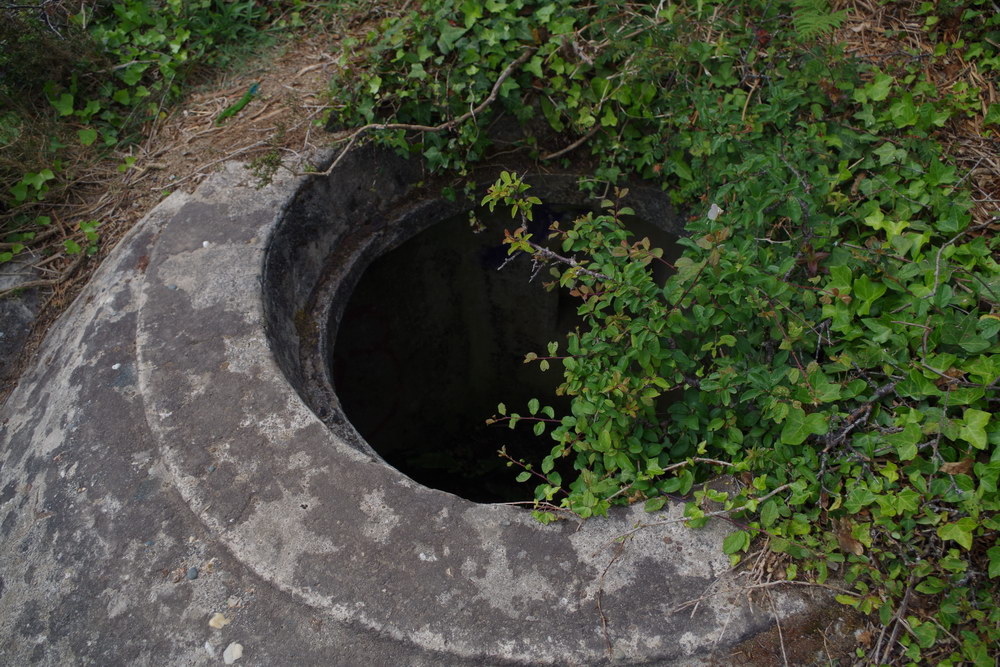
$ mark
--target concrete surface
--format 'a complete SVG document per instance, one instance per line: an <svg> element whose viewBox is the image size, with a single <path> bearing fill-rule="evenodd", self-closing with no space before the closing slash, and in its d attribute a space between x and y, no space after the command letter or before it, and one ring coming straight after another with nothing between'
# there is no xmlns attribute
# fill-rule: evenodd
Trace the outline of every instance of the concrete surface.
<svg viewBox="0 0 1000 667"><path fill-rule="evenodd" d="M45 295L40 287L31 287L0 298L0 391L16 383L21 358L43 304ZM0 291L11 289L41 278L40 272L32 266L37 259L33 257L27 258L19 256L6 263L0 265Z"/></svg>
<svg viewBox="0 0 1000 667"><path fill-rule="evenodd" d="M728 529L721 521L694 532L677 520L635 532L621 550L614 539L643 521L679 519L679 504L651 517L638 507L622 508L607 519L543 526L511 506L481 505L416 484L381 461L338 414L336 395L323 395L322 369L304 364L300 349L316 336L295 314L318 283L335 292L349 287L359 261L411 233L383 231L388 219L405 221L418 206L408 167L374 150L356 151L329 179L288 177L258 191L241 165L229 164L191 195L173 194L132 230L49 334L35 363L0 411L0 648L6 664L223 664L223 650L235 642L244 647L238 665L726 664L736 645L774 629L776 611L785 630L835 603L806 589L773 592L775 607L749 605L720 548ZM833 653L850 648L850 624L830 623ZM315 275L324 257L340 253L341 279ZM712 592L694 611L679 605ZM306 402L332 406L320 419ZM337 298L320 317L335 322ZM217 629L208 623L219 612L229 623Z"/></svg>

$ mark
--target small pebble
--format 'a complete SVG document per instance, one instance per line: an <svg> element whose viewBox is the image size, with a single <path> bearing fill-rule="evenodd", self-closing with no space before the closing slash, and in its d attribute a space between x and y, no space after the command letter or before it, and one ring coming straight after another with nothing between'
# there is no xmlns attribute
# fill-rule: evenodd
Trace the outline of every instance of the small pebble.
<svg viewBox="0 0 1000 667"><path fill-rule="evenodd" d="M229 624L231 620L226 618L222 613L215 613L209 621L209 625L214 629L220 629Z"/></svg>
<svg viewBox="0 0 1000 667"><path fill-rule="evenodd" d="M239 606L240 602L239 598L232 596L227 601L228 607L233 608Z"/></svg>
<svg viewBox="0 0 1000 667"><path fill-rule="evenodd" d="M203 247L205 248L209 247L210 243L207 241L203 241Z"/></svg>
<svg viewBox="0 0 1000 667"><path fill-rule="evenodd" d="M209 466L208 465L207 471L210 473L214 472L216 470L216 466L214 464Z"/></svg>
<svg viewBox="0 0 1000 667"><path fill-rule="evenodd" d="M207 653L212 657L216 655L214 646L209 642L205 641L204 647Z"/></svg>
<svg viewBox="0 0 1000 667"><path fill-rule="evenodd" d="M186 573L186 578L189 580L194 580L198 578L199 572L197 567L190 567Z"/></svg>
<svg viewBox="0 0 1000 667"><path fill-rule="evenodd" d="M175 284L168 284L167 287L168 289L175 290L177 289L177 285Z"/></svg>
<svg viewBox="0 0 1000 667"><path fill-rule="evenodd" d="M237 660L242 657L243 651L242 645L234 642L229 645L225 650L223 654L223 658L226 665L231 665Z"/></svg>
<svg viewBox="0 0 1000 667"><path fill-rule="evenodd" d="M114 363L111 368L114 370L117 370L121 368L121 364L119 363Z"/></svg>

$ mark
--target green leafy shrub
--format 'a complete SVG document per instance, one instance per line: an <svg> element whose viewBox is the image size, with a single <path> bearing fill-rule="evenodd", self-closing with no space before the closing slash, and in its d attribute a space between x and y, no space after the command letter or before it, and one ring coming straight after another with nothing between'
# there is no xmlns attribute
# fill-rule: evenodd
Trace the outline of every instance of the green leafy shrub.
<svg viewBox="0 0 1000 667"><path fill-rule="evenodd" d="M264 3L253 0L163 0L124 0L117 2L84 2L70 8L55 2L43 17L25 5L0 10L0 99L0 140L5 148L0 158L0 215L8 251L0 254L0 262L7 261L30 246L38 219L46 219L47 199L69 187L84 169L113 149L121 149L140 138L145 124L156 117L180 94L184 81L198 71L227 64L242 57L267 36L258 30L285 9L301 9L301 2ZM67 254L96 248L96 228L84 221L62 245ZM135 158L126 158L122 169L128 169Z"/></svg>
<svg viewBox="0 0 1000 667"><path fill-rule="evenodd" d="M348 100L331 121L341 127L374 123L375 140L459 173L494 154L515 149L546 162L587 161L594 174L582 186L605 194L627 174L660 181L689 216L683 254L665 285L654 282L647 267L660 257L645 241L627 238L615 200L602 215L585 216L557 234L558 249L545 248L522 227L506 234L511 249L554 264L556 283L580 298L585 327L526 360L561 367L571 414L557 415L541 396L514 413L503 405L492 421L549 433L537 461L525 461L519 479L537 481L538 518L552 520L552 505L585 516L605 513L612 504L644 500L651 511L715 473L730 473L743 482L739 493L696 491L685 512L694 526L707 521L706 499L724 503L722 512L740 528L724 544L735 564L757 536L794 561L785 574L822 583L834 573L852 590L839 599L893 626L905 660L987 663L1000 651L1000 615L995 582L1000 573L1000 423L992 416L1000 377L1000 275L990 218L975 221L963 176L933 138L941 126L984 109L979 89L940 89L916 57L873 64L851 58L827 36L843 17L823 11L822 3L795 3L791 13L779 3L673 2L655 9L613 2L439 0L384 22L333 89ZM534 202L510 173L490 190L485 201L527 216ZM488 129L504 116L517 119L522 134L499 145ZM447 125L487 99L500 79L495 102L465 122ZM991 41L983 36L974 55L991 68ZM959 17L980 17L983 2L954 8ZM884 660L897 646L890 640L868 659Z"/></svg>

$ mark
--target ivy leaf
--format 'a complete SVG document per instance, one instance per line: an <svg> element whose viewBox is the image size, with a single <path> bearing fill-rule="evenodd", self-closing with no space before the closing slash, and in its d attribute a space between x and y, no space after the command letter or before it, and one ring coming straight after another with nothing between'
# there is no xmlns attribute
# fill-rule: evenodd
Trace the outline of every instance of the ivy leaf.
<svg viewBox="0 0 1000 667"><path fill-rule="evenodd" d="M987 112L984 118L984 125L989 124L1000 125L1000 103L994 103L989 105Z"/></svg>
<svg viewBox="0 0 1000 667"><path fill-rule="evenodd" d="M468 28L448 25L442 26L439 38L437 42L438 49L444 54L450 53L453 48L456 41L467 32Z"/></svg>
<svg viewBox="0 0 1000 667"><path fill-rule="evenodd" d="M972 315L958 316L950 323L944 324L941 328L941 341L946 344L959 346L966 351L974 354L990 348L990 342L979 336L977 329L978 319Z"/></svg>
<svg viewBox="0 0 1000 667"><path fill-rule="evenodd" d="M93 144L96 140L98 135L97 131L91 128L87 128L78 130L78 136L82 145L89 146Z"/></svg>
<svg viewBox="0 0 1000 667"><path fill-rule="evenodd" d="M898 453L900 460L907 461L914 459L918 453L917 445L922 435L920 428L915 424L907 424L902 432L890 435L887 439L891 445L895 447Z"/></svg>
<svg viewBox="0 0 1000 667"><path fill-rule="evenodd" d="M122 79L128 86L134 86L142 79L143 67L141 66L133 66L135 67L130 67L120 74Z"/></svg>
<svg viewBox="0 0 1000 667"><path fill-rule="evenodd" d="M800 408L791 408L785 422L781 434L781 443L791 445L800 445L812 434L821 435L826 433L828 429L828 419L825 413L812 413L808 415Z"/></svg>
<svg viewBox="0 0 1000 667"><path fill-rule="evenodd" d="M27 184L23 181L9 188L9 190L12 194L17 202L23 202L27 197Z"/></svg>
<svg viewBox="0 0 1000 667"><path fill-rule="evenodd" d="M988 574L991 579L1000 576L1000 546L995 546L986 551L989 558Z"/></svg>
<svg viewBox="0 0 1000 667"><path fill-rule="evenodd" d="M973 536L973 532L977 526L976 520L969 517L964 517L956 522L942 525L937 530L937 534L941 539L952 540L958 543L967 550L972 549Z"/></svg>
<svg viewBox="0 0 1000 667"><path fill-rule="evenodd" d="M464 23L467 28L472 26L477 20L483 17L483 8L481 4L474 0L467 0L462 4L461 9L464 14ZM543 23L548 20L548 16L542 18L541 14L541 10L535 13ZM554 9L554 5L551 7Z"/></svg>
<svg viewBox="0 0 1000 667"><path fill-rule="evenodd" d="M46 182L54 178L54 174L51 169L45 168L36 173L28 173L23 176L22 180L36 189L41 190Z"/></svg>
<svg viewBox="0 0 1000 667"><path fill-rule="evenodd" d="M876 502L876 497L872 491L865 486L857 486L852 489L844 503L845 509L852 514L856 514L864 507Z"/></svg>
<svg viewBox="0 0 1000 667"><path fill-rule="evenodd" d="M883 101L888 97L893 81L893 77L885 74L879 73L875 77L872 83L865 87L864 91L870 101Z"/></svg>
<svg viewBox="0 0 1000 667"><path fill-rule="evenodd" d="M891 105L889 111L890 117L897 128L902 128L916 124L918 117L917 111L911 94L907 93L902 96L898 101Z"/></svg>
<svg viewBox="0 0 1000 667"><path fill-rule="evenodd" d="M542 62L543 62L541 57L536 55L530 59L531 60L524 65L525 70L531 73L540 79L543 78Z"/></svg>
<svg viewBox="0 0 1000 667"><path fill-rule="evenodd" d="M573 31L574 20L575 20L573 16L565 15L552 20L549 24L549 30L552 35L560 35L567 34Z"/></svg>
<svg viewBox="0 0 1000 667"><path fill-rule="evenodd" d="M879 157L879 165L884 166L898 162L900 162L906 158L908 152L887 141L878 148L874 150L874 154Z"/></svg>
<svg viewBox="0 0 1000 667"><path fill-rule="evenodd" d="M900 514L907 513L916 512L921 502L921 497L917 492L910 488L906 488L898 493L895 497L895 507Z"/></svg>
<svg viewBox="0 0 1000 667"><path fill-rule="evenodd" d="M896 392L903 396L908 398L919 399L929 396L939 396L943 394L930 380L926 378L917 370L912 370L903 381L899 382L896 387Z"/></svg>
<svg viewBox="0 0 1000 667"><path fill-rule="evenodd" d="M854 295L860 300L857 312L858 315L867 315L872 304L886 292L887 288L882 282L871 282L866 275L862 275L854 281L853 290Z"/></svg>
<svg viewBox="0 0 1000 667"><path fill-rule="evenodd" d="M965 410L963 418L963 424L960 429L960 437L971 444L978 449L985 449L987 444L987 435L985 429L986 425L990 420L991 414L986 412L970 408Z"/></svg>
<svg viewBox="0 0 1000 667"><path fill-rule="evenodd" d="M51 103L57 110L60 116L67 116L73 114L74 96L69 93L62 93L58 99L52 99Z"/></svg>

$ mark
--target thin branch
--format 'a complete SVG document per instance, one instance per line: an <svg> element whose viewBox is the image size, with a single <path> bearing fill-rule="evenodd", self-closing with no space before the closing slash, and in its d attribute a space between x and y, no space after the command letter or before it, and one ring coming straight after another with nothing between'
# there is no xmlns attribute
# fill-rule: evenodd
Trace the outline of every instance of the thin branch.
<svg viewBox="0 0 1000 667"><path fill-rule="evenodd" d="M608 622L602 607L602 601L603 597L605 576L611 567L620 557L624 551L626 541L622 540L618 544L616 552L605 568L600 576L598 592L596 598L596 606L599 613L601 624L603 634L609 659L613 656L613 649L608 629Z"/></svg>
<svg viewBox="0 0 1000 667"><path fill-rule="evenodd" d="M70 265L56 276L52 278L28 281L6 289L0 290L0 298L4 298L10 294L23 290L38 287L48 287L58 285L74 273L86 257L86 253L80 252Z"/></svg>
<svg viewBox="0 0 1000 667"><path fill-rule="evenodd" d="M591 138L598 132L601 126L595 123L595 125L589 132L564 148L549 154L545 155L540 158L543 161L555 159L564 155L574 150Z"/></svg>
<svg viewBox="0 0 1000 667"><path fill-rule="evenodd" d="M557 261L568 265L576 269L578 274L587 275L606 282L613 281L613 279L601 273L584 268L582 264L577 260L573 258L560 255L559 254L531 241L528 242L535 253L547 259Z"/></svg>
<svg viewBox="0 0 1000 667"><path fill-rule="evenodd" d="M927 299L935 296L939 286L941 265L941 261L944 250L950 245L966 234L985 228L994 223L992 220L987 222L968 228L957 234L945 243L939 248L936 256L935 265L934 281L930 292L923 298Z"/></svg>
<svg viewBox="0 0 1000 667"><path fill-rule="evenodd" d="M843 442L847 435L858 425L863 422L863 418L867 418L867 414L871 409L871 405L879 401L890 393L895 389L897 382L893 381L877 389L870 400L865 402L848 415L843 426L834 433L829 435L826 439L826 445L823 450L824 453Z"/></svg>
<svg viewBox="0 0 1000 667"><path fill-rule="evenodd" d="M780 619L775 603L769 592L767 592L768 598L775 621L776 625L783 663L787 667L789 664L784 642Z"/></svg>
<svg viewBox="0 0 1000 667"><path fill-rule="evenodd" d="M306 172L306 174L328 176L339 164L361 135L372 130L401 130L423 132L439 132L448 130L477 115L483 111L494 102L504 81L512 74L515 69L527 61L536 51L538 47L529 47L515 60L510 63L498 77L486 99L473 109L458 117L435 126L400 123L371 123L351 131L349 135L340 138L339 141L348 140L348 144L326 170L319 172Z"/></svg>
<svg viewBox="0 0 1000 667"><path fill-rule="evenodd" d="M894 616L895 623L892 633L881 657L881 663L887 662L892 649L896 642L902 626L902 620L906 612L913 589L914 578L911 574L910 582L905 592L899 608Z"/></svg>

